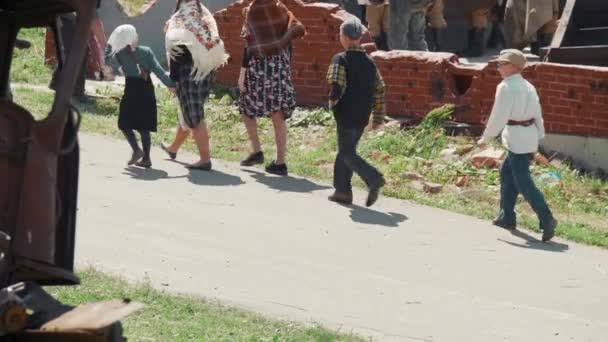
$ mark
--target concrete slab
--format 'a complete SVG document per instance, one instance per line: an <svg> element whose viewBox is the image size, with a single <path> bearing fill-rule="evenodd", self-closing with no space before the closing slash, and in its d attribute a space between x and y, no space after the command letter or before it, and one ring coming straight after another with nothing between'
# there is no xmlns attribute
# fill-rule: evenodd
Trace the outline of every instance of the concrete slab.
<svg viewBox="0 0 608 342"><path fill-rule="evenodd" d="M325 201L331 190L327 185L296 177L277 178L252 170L241 170L236 164L216 161L213 173L189 172L179 163L167 161L161 151L155 150L153 155L154 169L124 168L129 152L126 142L83 134L81 181L77 238L77 261L79 265L94 265L104 270L120 273L134 280L149 279L155 286L170 291L214 298L277 318L319 323L371 337L378 341L605 341L608 328L608 251L559 240L550 244L539 243L537 235L520 232L511 234L474 218L382 197L377 206L369 210L360 206L344 207ZM186 162L193 161L193 155L179 153L178 160ZM356 192L356 203L362 204L366 193Z"/></svg>

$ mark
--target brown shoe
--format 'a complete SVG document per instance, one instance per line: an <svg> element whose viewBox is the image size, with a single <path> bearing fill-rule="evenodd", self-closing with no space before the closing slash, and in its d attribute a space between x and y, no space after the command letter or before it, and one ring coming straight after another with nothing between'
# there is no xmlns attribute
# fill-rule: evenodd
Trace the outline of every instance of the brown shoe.
<svg viewBox="0 0 608 342"><path fill-rule="evenodd" d="M335 192L333 192L335 193L328 197L328 200L334 202L346 205L351 205L353 201L353 197L352 192L345 193Z"/></svg>

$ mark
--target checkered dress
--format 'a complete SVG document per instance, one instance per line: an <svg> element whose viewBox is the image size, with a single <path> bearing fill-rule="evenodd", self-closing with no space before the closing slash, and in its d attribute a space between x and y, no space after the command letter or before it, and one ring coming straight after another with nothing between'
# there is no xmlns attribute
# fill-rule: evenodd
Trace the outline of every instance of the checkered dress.
<svg viewBox="0 0 608 342"><path fill-rule="evenodd" d="M201 81L195 81L192 77L192 64L184 64L179 66L178 72L180 81L177 90L177 94L180 104L184 121L188 127L195 128L204 118L204 104L209 95L211 86L215 76L215 72L212 72Z"/></svg>

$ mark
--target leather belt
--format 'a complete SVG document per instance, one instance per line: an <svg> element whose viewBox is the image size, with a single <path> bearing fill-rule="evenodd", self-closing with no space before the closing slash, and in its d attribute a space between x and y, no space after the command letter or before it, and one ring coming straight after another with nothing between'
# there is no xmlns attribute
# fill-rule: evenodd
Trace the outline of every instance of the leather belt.
<svg viewBox="0 0 608 342"><path fill-rule="evenodd" d="M532 125L535 123L535 119L529 119L531 120L521 121L509 120L507 123L508 126L520 126L527 127Z"/></svg>

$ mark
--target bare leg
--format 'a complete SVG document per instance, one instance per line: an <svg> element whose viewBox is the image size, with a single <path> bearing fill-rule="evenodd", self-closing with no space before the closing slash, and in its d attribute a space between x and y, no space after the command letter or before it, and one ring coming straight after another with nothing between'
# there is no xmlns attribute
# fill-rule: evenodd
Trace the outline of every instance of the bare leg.
<svg viewBox="0 0 608 342"><path fill-rule="evenodd" d="M283 114L279 112L271 113L271 117L274 128L276 147L277 145L277 152L276 163L280 165L285 163L286 150L287 138L287 129L285 119Z"/></svg>
<svg viewBox="0 0 608 342"><path fill-rule="evenodd" d="M244 123L250 140L252 150L253 154L261 151L261 146L258 135L257 128L257 122L255 118L252 118L246 115L242 115L242 119Z"/></svg>
<svg viewBox="0 0 608 342"><path fill-rule="evenodd" d="M207 126L205 121L201 121L197 127L191 129L193 137L196 143L199 152L200 160L192 165L202 164L210 162L210 149L209 136Z"/></svg>
<svg viewBox="0 0 608 342"><path fill-rule="evenodd" d="M188 137L190 133L189 129L185 129L178 125L175 137L173 142L166 148L168 152L175 153L177 153L185 141Z"/></svg>

